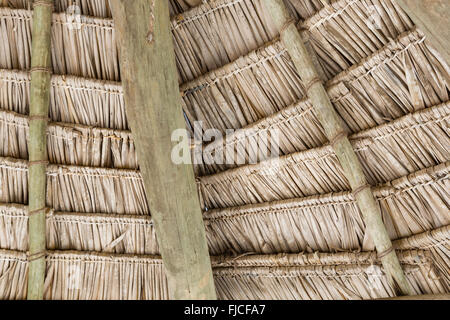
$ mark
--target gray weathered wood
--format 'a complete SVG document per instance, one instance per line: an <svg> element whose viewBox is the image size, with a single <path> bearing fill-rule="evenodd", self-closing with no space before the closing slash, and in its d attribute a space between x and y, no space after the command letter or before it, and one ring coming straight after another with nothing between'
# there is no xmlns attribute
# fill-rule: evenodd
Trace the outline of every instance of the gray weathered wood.
<svg viewBox="0 0 450 320"><path fill-rule="evenodd" d="M216 297L204 226L192 165L175 165L170 158L174 142L170 141L173 130L184 129L186 125L182 112L173 42L169 26L169 18L168 1L142 0L112 0L111 4L120 51L121 71L127 115L136 144L139 163L147 193L147 197L155 225L156 233L169 283L169 294L171 299L215 299Z"/></svg>
<svg viewBox="0 0 450 320"><path fill-rule="evenodd" d="M51 27L53 4L53 0L40 0L34 2L33 20L31 70L30 109L30 122L28 148L29 152L29 210L30 214L29 221L29 260L28 283L27 299L34 300L43 299L45 271L46 229L46 170L48 157L47 152L47 128L50 99L51 71Z"/></svg>
<svg viewBox="0 0 450 320"><path fill-rule="evenodd" d="M450 65L450 0L396 0L402 9L403 8L420 30L424 32L428 40L435 49L442 55L446 62Z"/></svg>
<svg viewBox="0 0 450 320"><path fill-rule="evenodd" d="M295 22L291 18L282 0L264 0L268 12L281 31L280 34L281 40L290 55L299 74L306 88L307 94L315 109L319 120L336 154L353 191L359 207L363 215L367 230L373 241L377 250L381 254L380 258L391 283L393 279L400 288L402 293L412 295L414 294L405 276L395 252L392 248L392 244L381 216L381 212L365 176L360 162L348 139L345 125L332 104L311 57L297 28Z"/></svg>

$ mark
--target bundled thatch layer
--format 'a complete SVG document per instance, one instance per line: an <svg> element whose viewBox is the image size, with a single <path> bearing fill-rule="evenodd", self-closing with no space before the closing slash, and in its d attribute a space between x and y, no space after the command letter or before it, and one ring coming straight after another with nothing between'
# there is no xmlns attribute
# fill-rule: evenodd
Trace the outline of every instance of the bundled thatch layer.
<svg viewBox="0 0 450 320"><path fill-rule="evenodd" d="M244 166L207 176L199 177L199 189L206 208L221 208L328 193L349 190L349 186L341 167L330 145L264 161L257 164ZM448 119L450 111L450 105L446 103L441 105L414 113L401 118L393 122L362 132L351 137L352 143L362 163L367 178L370 184L374 185L392 180L416 171L445 162L450 159L449 151L447 147L450 143L450 137L448 133Z"/></svg>
<svg viewBox="0 0 450 320"><path fill-rule="evenodd" d="M307 18L299 27L308 30L308 34L328 77L344 70L384 46L387 42L413 26L410 20L400 8L391 0L375 1L343 0L335 1L330 5L323 8L323 3L317 0L300 1L296 0L286 1L294 18ZM216 0L198 7L173 20L172 25L175 30L182 29L179 33L174 33L177 46L178 67L184 81L192 79L226 64L276 38L278 31L274 26L264 7L262 0ZM380 26L378 30L374 22L379 22Z"/></svg>
<svg viewBox="0 0 450 320"><path fill-rule="evenodd" d="M113 24L112 20L84 16L80 16L80 22L74 21L64 13L54 14L52 29L52 56L54 73L78 75L97 79L120 80L118 53L114 39ZM29 69L31 61L31 27L32 11L22 10L13 10L6 8L0 8L0 36L3 44L0 53L0 67L10 69Z"/></svg>
<svg viewBox="0 0 450 320"><path fill-rule="evenodd" d="M68 166L60 166L50 165L47 170L47 202L50 207L58 211L65 211L91 213L107 213L148 215L149 211L144 187L139 173L131 170L110 169Z"/></svg>
<svg viewBox="0 0 450 320"><path fill-rule="evenodd" d="M329 92L337 109L351 130L355 132L381 124L405 114L442 102L448 101L449 73L448 66L422 42L422 37L417 31L404 34L384 48L360 64L336 77L330 84ZM197 80L185 86L184 107L190 123L196 120L202 120L205 128L217 128L223 130L231 128L240 128L283 109L293 103L297 104L302 95L302 86L286 53L279 53L275 48L284 50L277 45L270 45L230 65ZM51 117L54 121L70 122L119 129L127 129L121 85L117 83L96 81L73 77L53 76L52 86ZM3 109L15 111L24 114L28 112L29 76L25 73L6 70L1 70L0 75L0 105ZM403 93L397 97L392 90ZM405 64L405 57L413 64ZM428 61L434 62L431 69ZM247 64L240 65L247 60Z"/></svg>
<svg viewBox="0 0 450 320"><path fill-rule="evenodd" d="M348 254L336 254L248 257L225 260L221 258L213 259L214 276L219 297L225 299L367 299L394 296L394 289L389 284L382 269L379 265L374 253ZM48 254L47 261L47 272L45 284L45 299L167 299L167 284L161 259L154 256L133 256L92 253L55 251ZM444 293L448 289L439 281L432 261L426 251L405 251L400 254L400 259L403 264L408 279L417 293ZM17 299L24 298L25 294L27 269L26 254L10 251L0 251L0 298Z"/></svg>
<svg viewBox="0 0 450 320"><path fill-rule="evenodd" d="M54 12L65 12L100 17L111 17L111 13L109 4L109 0L54 0ZM8 7L16 9L33 9L33 0L7 0ZM71 6L75 6L78 8L71 8ZM69 9L77 9L75 10L67 10Z"/></svg>
<svg viewBox="0 0 450 320"><path fill-rule="evenodd" d="M227 129L239 128L272 114L301 99L304 95L303 86L297 73L284 48L278 42L259 49L222 68L209 73L181 87L184 92L183 102L185 111L192 127L194 121L203 121L203 129L215 128L223 132Z"/></svg>
<svg viewBox="0 0 450 320"><path fill-rule="evenodd" d="M47 169L47 205L57 211L81 212L86 213L106 213L148 215L149 211L144 188L139 172L132 170L53 165L49 165ZM28 197L28 184L27 180L28 170L27 161L9 158L0 158L0 180L1 184L0 195L0 202L26 204Z"/></svg>
<svg viewBox="0 0 450 320"><path fill-rule="evenodd" d="M331 5L324 8L312 17L301 23L302 28L308 30L312 45L319 57L320 62L326 74L329 78L353 65L384 46L387 42L413 27L411 20L397 4L396 1L390 0L336 0Z"/></svg>
<svg viewBox="0 0 450 320"><path fill-rule="evenodd" d="M168 299L167 284L161 258L149 256L134 256L62 251L64 252L51 252L47 257L47 267L44 298L56 300L67 299L87 300L102 299L121 300L128 299ZM9 251L0 251L0 290L0 299L24 299L26 294L27 259L25 254Z"/></svg>
<svg viewBox="0 0 450 320"><path fill-rule="evenodd" d="M336 109L352 130L358 131L397 118L402 115L448 101L448 90L450 86L450 70L443 60L423 42L423 36L416 30L401 35L382 49L351 69L340 74L329 83L329 90ZM192 128L194 121L202 121L204 129L217 128L223 132L230 128L240 128L273 114L298 101L304 96L302 84L289 57L279 42L261 48L222 68L209 73L181 87L184 92L183 102L185 111ZM400 93L397 98L395 92Z"/></svg>
<svg viewBox="0 0 450 320"><path fill-rule="evenodd" d="M26 257L26 254L15 251L0 250L0 300L26 299L28 264Z"/></svg>
<svg viewBox="0 0 450 320"><path fill-rule="evenodd" d="M351 192L301 198L255 205L208 211L204 213L210 250L214 254L221 254L228 251L240 253L250 252L267 253L312 251L330 252L342 250L373 249L373 244L366 234L366 230L362 215ZM424 170L391 182L387 185L376 188L374 192L380 206L385 224L391 239L406 237L450 224L449 210L450 206L450 197L448 193L450 162L442 165Z"/></svg>
<svg viewBox="0 0 450 320"><path fill-rule="evenodd" d="M22 251L26 251L28 248L28 222L27 209L24 205L10 204L0 204L0 249L5 249Z"/></svg>
<svg viewBox="0 0 450 320"><path fill-rule="evenodd" d="M343 191L349 188L334 154L329 146L326 146L259 163L230 170L215 175L199 177L200 190L207 208L232 206ZM367 176L372 184L389 181L419 170L447 161L450 157L448 153L449 136L447 131L450 108L447 103L402 118L392 123L357 134L352 137L355 148L363 163ZM56 210L79 212L91 212L133 214L148 214L143 184L139 173L135 171L114 169L62 166L49 166L48 183L48 203ZM9 159L2 159L1 175L2 187L0 194L0 202L27 203L27 162Z"/></svg>
<svg viewBox="0 0 450 320"><path fill-rule="evenodd" d="M388 117L395 117L406 112L413 112L449 99L450 79L450 69L442 57L434 50L423 42L424 38L418 30L401 35L396 41L390 42L386 47L367 59L343 72L329 82L329 86L344 82L353 93L363 99L372 100L377 106L389 106L393 110L386 110Z"/></svg>
<svg viewBox="0 0 450 320"><path fill-rule="evenodd" d="M131 216L112 214L93 214L58 212L49 209L47 216L47 249L89 251L137 254L159 254L158 247L152 221L150 216ZM0 204L0 248L27 252L28 246L28 212L26 206L15 204Z"/></svg>
<svg viewBox="0 0 450 320"><path fill-rule="evenodd" d="M408 70L401 57L411 56L413 58L428 49L422 44L416 44L421 38L417 32L405 34L369 59L338 76L331 84L329 91L337 109L350 128L354 132L380 124L411 111L419 110L434 102L448 98L449 74L446 64L435 62L436 69L429 69L426 63L416 62L417 69L413 69L410 73L413 77L408 76ZM117 83L89 80L73 77L53 76L52 88L51 119L62 121L122 129L127 127L121 87ZM235 145L249 142L249 136L260 135L266 132L268 128L280 130L281 155L319 146L326 140L308 101L303 101L281 111L273 116L247 127L244 131L228 138L226 142L228 155L235 153ZM3 109L24 113L28 112L29 77L27 73L2 70L1 77L0 101ZM226 165L200 166L200 174L213 173L236 165L232 163ZM219 120L223 131L231 125L225 118L216 118L209 114L206 122L216 126ZM419 104L416 95L410 93L415 84L419 86L419 91L423 93ZM223 151L222 141L218 140L209 150ZM24 153L17 151L13 154L3 153L4 156L24 157ZM127 164L119 160L118 167L135 168L134 164ZM397 84L397 92L405 92L397 97L389 90ZM204 89L201 94L208 93L203 104L210 101L211 95ZM249 154L239 154L240 159L247 159ZM196 101L188 95L184 101ZM224 111L223 105L218 105L217 110ZM263 113L272 113L276 110L267 110ZM191 94L200 97L200 92ZM404 67L403 71L398 71L399 67ZM397 74L399 78L393 78L393 74ZM383 59L383 64L376 64ZM250 121L260 118L257 116ZM212 94L217 91L211 89ZM262 87L263 92L268 91ZM128 159L134 159L133 155ZM283 97L283 93L278 96Z"/></svg>
<svg viewBox="0 0 450 320"><path fill-rule="evenodd" d="M59 76L53 75L51 85L50 117L52 121L59 122L73 123L99 127L123 130L128 128L125 111L125 107L123 99L123 92L120 83L114 82L94 80L70 76ZM13 70L0 70L0 109L12 111L22 114L29 114L29 107L30 76L27 72Z"/></svg>
<svg viewBox="0 0 450 320"><path fill-rule="evenodd" d="M50 210L47 216L47 249L107 252L138 254L159 254L159 251L152 222L150 216L132 216L104 214L92 214L57 212ZM0 248L24 251L28 250L28 236L27 232L28 214L26 206L14 204L0 204Z"/></svg>
<svg viewBox="0 0 450 320"><path fill-rule="evenodd" d="M219 0L207 3L173 19L173 27L178 68L182 82L194 79L207 71L213 70L228 63L271 40L277 35L277 31L271 24L263 8L261 0ZM310 30L313 46L317 50L328 75L333 75L381 48L388 40L409 29L412 25L403 12L389 0L385 1L389 5L377 6L385 28L372 30L366 26L371 17L367 12L374 4L352 0L340 0L320 11L305 22L302 26ZM53 28L53 62L54 72L58 74L69 74L101 79L120 80L118 57L112 20L85 16L75 19L65 13L59 13L54 15ZM0 8L0 33L3 41L7 44L0 54L0 66L4 68L28 69L30 65L30 29L31 11ZM298 9L301 16L309 16L312 10L322 7L319 0L310 0L303 5L294 1L290 7ZM354 28L345 36L342 27L356 18L363 21L358 28ZM354 45L349 44L348 38L356 41Z"/></svg>
<svg viewBox="0 0 450 320"><path fill-rule="evenodd" d="M174 36L176 47L177 64L182 78L185 81L194 79L211 70L216 69L245 55L277 37L279 32L265 9L263 0L218 0L208 1L204 4L186 12L172 20L172 27L175 31ZM312 15L323 6L320 0L309 0L305 1L291 0L285 1L294 17L308 17Z"/></svg>
<svg viewBox="0 0 450 320"><path fill-rule="evenodd" d="M407 238L402 239L395 242L395 247L401 250L416 249L424 249L430 252L435 267L439 272L439 277L442 277L441 281L445 283L447 290L450 290L450 277L449 273L450 267L450 226L447 226L440 228Z"/></svg>
<svg viewBox="0 0 450 320"><path fill-rule="evenodd" d="M0 158L0 202L5 203L14 203L23 204L27 203L28 199L28 165L26 161L16 159L8 158Z"/></svg>
<svg viewBox="0 0 450 320"><path fill-rule="evenodd" d="M324 299L371 299L394 296L394 289L389 284L380 266L374 263L376 259L374 255L369 253L361 254L311 255L306 257L294 255L285 257L274 256L251 258L242 258L246 260L232 263L227 267L216 268L214 272L217 291L221 299L292 299L301 300ZM441 293L447 292L447 288L438 280L433 264L427 258L427 253L418 251L400 253L400 258L407 278L416 293L424 292Z"/></svg>
<svg viewBox="0 0 450 320"><path fill-rule="evenodd" d="M110 17L112 16L110 8L109 0L54 0L54 10L57 12L66 12L70 6L77 6L81 14L86 15L100 17ZM171 15L182 13L192 7L211 0L169 0L169 7ZM31 9L33 0L3 0L10 8L23 9ZM0 0L0 6L3 4Z"/></svg>
<svg viewBox="0 0 450 320"><path fill-rule="evenodd" d="M206 211L204 216L210 253L216 255L230 252L241 254L250 252L265 254L311 251L330 252L344 250L373 250L373 244L366 234L362 216L351 193L333 194L218 210ZM159 253L151 218L147 216L126 216L114 214L90 214L54 212L51 210L47 216L47 248L56 249L141 254L155 254ZM392 239L406 237L450 224L449 208L450 200L448 193L450 162L442 165L424 170L391 182L374 190L379 203L387 229ZM27 251L27 210L25 206L4 204L0 206L0 248ZM423 241L419 239L411 241L419 246Z"/></svg>
<svg viewBox="0 0 450 320"><path fill-rule="evenodd" d="M138 169L135 147L130 132L77 125L65 123L51 123L48 125L47 144L49 161L54 164L62 164L97 167L106 167L128 169ZM0 110L0 135L2 138L0 141L0 156L17 158L28 159L28 146L26 142L28 139L28 118L12 112Z"/></svg>

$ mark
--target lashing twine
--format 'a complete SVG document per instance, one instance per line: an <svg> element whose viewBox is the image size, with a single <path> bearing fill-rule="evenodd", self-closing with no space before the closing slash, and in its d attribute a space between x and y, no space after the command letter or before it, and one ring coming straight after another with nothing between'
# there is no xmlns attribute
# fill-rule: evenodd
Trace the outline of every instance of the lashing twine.
<svg viewBox="0 0 450 320"><path fill-rule="evenodd" d="M355 197L361 192L365 190L366 189L371 188L371 185L367 184L364 185L357 188L352 192Z"/></svg>
<svg viewBox="0 0 450 320"><path fill-rule="evenodd" d="M391 253L395 250L393 246L390 247L390 248L377 254L378 259L381 259L385 257Z"/></svg>
<svg viewBox="0 0 450 320"><path fill-rule="evenodd" d="M47 67L33 67L30 69L30 73L37 72L43 72L51 74L53 73L53 70L51 68Z"/></svg>
<svg viewBox="0 0 450 320"><path fill-rule="evenodd" d="M27 257L28 262L32 262L38 260L42 258L45 258L46 254L46 251L41 251L36 253L30 254Z"/></svg>

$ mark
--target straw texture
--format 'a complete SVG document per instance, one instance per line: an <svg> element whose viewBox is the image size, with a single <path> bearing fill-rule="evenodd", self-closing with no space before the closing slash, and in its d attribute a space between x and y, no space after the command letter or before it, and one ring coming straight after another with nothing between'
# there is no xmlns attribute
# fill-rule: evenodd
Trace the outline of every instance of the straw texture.
<svg viewBox="0 0 450 320"><path fill-rule="evenodd" d="M169 0L183 111L191 134L195 121L203 121L203 129L244 129L191 151L204 162L211 154L226 154L231 163L195 165L209 248L212 258L218 296L222 299L369 299L395 296L373 249L373 245L346 179L305 94L305 88L261 0ZM394 0L286 0L288 8L322 69L322 77L334 106L346 124L352 142L374 191L389 233L411 286L416 293L450 293L449 136L450 68ZM47 269L45 299L168 299L168 288L147 201L139 166L125 111L114 28L108 0L55 0L52 35L53 49L53 69L47 141L50 164L47 174ZM27 282L28 218L28 129L32 11L30 0L0 0L0 32L0 245L0 299L25 299ZM265 157L272 144L254 142L275 130L279 133L281 159ZM68 6L77 5L82 16L71 17ZM255 165L251 160L258 146L263 152Z"/></svg>
<svg viewBox="0 0 450 320"><path fill-rule="evenodd" d="M330 145L264 161L257 164L244 166L207 176L199 177L199 189L206 208L221 208L299 197L349 190L349 186L334 153ZM352 143L362 163L365 173L370 184L375 185L379 183L387 182L422 169L445 162L449 159L448 148L444 147L449 144L448 125L448 114L450 110L448 104L444 104L405 116L391 123L370 129L351 137Z"/></svg>
<svg viewBox="0 0 450 320"><path fill-rule="evenodd" d="M213 260L214 276L219 297L223 299L362 299L389 297L394 296L394 290L389 285L374 253L362 253L326 254L253 257L235 258L227 261L220 257ZM138 259L132 256L64 251L52 251L47 256L47 275L45 285L45 299L164 299L168 297L167 286L161 259L154 256L142 256ZM437 271L427 252L414 250L400 253L400 260L403 264L408 279L416 293L444 293L446 289L437 278ZM1 298L18 299L23 298L26 284L26 255L17 252L1 250L0 255L0 268L2 276L0 280Z"/></svg>
<svg viewBox="0 0 450 320"><path fill-rule="evenodd" d="M204 211L204 216L210 253L216 255L229 253L244 254L249 252L261 254L308 252L337 252L341 250L373 250L373 244L367 235L362 216L351 193L344 192L336 194L332 194L217 210ZM51 210L47 215L47 248L55 249L140 254L159 254L158 248L151 218L144 216L96 213L90 214L63 212L55 212ZM450 200L448 193L450 163L448 163L420 171L378 187L374 191L381 209L384 221L390 236L393 240L448 226L450 222L448 211ZM4 204L0 206L0 248L9 248L23 251L27 251L27 211L25 206ZM410 243L418 243L416 247L425 240L420 237ZM445 235L444 230L439 236Z"/></svg>

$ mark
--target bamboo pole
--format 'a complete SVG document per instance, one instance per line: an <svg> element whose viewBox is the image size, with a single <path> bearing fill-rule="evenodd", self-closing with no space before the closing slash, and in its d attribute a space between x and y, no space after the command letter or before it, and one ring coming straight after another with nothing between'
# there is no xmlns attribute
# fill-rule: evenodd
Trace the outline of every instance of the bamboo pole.
<svg viewBox="0 0 450 320"><path fill-rule="evenodd" d="M51 27L53 4L53 0L34 0L32 37L31 80L30 98L29 137L28 143L29 159L29 260L27 300L43 300L45 271L45 258L46 242L45 238L46 228L46 168L48 163L47 148L47 128L50 97L51 73Z"/></svg>
<svg viewBox="0 0 450 320"><path fill-rule="evenodd" d="M136 145L140 168L147 193L147 197L155 225L155 229L169 284L169 295L171 299L216 299L210 259L206 239L206 235L192 165L176 165L171 158L172 150L175 144L171 139L172 133L177 130L186 128L179 91L177 70L172 36L170 30L170 22L168 1L152 0L112 0L111 5L120 51L120 65L127 116ZM187 131L183 142L188 150Z"/></svg>
<svg viewBox="0 0 450 320"><path fill-rule="evenodd" d="M399 6L407 13L414 23L426 36L431 45L442 55L446 62L446 63L450 65L450 4L449 0L396 0Z"/></svg>
<svg viewBox="0 0 450 320"><path fill-rule="evenodd" d="M282 0L263 0L273 20L279 28L281 40L290 55L299 74L305 86L307 94L313 105L319 120L342 166L353 191L354 196L363 215L367 230L374 243L387 275L392 284L397 284L403 294L414 295L414 292L408 282L402 269L386 229L382 220L380 208L377 204L363 171L362 166L349 141L345 124L337 113L332 104L317 71L294 21L290 16Z"/></svg>

